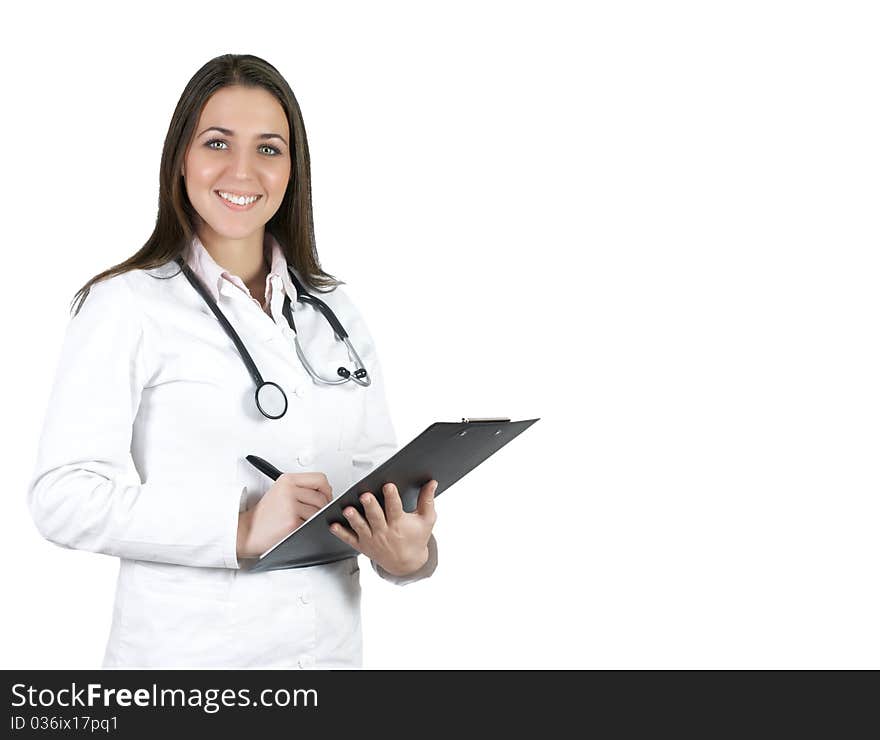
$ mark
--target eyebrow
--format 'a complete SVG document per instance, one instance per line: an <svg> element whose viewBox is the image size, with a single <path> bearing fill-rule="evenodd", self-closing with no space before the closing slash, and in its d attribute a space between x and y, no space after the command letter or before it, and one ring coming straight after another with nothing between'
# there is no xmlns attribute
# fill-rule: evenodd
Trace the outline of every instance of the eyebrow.
<svg viewBox="0 0 880 740"><path fill-rule="evenodd" d="M234 136L235 134L232 130L216 126L212 126L204 130L197 135L200 137L208 131L215 130L220 132L228 136ZM277 138L284 142L286 146L287 144L286 140L278 134L274 133L262 133L257 136L258 139L263 140L273 138Z"/></svg>

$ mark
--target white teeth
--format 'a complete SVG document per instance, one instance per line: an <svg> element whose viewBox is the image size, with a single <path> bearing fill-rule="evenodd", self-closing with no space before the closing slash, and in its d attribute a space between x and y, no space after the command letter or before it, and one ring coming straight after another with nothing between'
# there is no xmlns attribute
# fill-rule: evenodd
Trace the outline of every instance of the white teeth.
<svg viewBox="0 0 880 740"><path fill-rule="evenodd" d="M255 201L260 196L253 196L247 197L241 196L237 196L220 191L218 191L221 197L235 204L242 205L246 205Z"/></svg>

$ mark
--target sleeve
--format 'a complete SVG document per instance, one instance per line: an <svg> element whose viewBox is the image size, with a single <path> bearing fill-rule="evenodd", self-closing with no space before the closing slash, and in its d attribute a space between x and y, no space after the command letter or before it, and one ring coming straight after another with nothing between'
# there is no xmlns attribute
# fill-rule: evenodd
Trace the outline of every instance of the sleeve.
<svg viewBox="0 0 880 740"><path fill-rule="evenodd" d="M362 424L356 436L352 463L357 471L357 481L398 451L399 447L386 396L383 371L373 338L362 317L358 315L358 334L349 336L371 378L371 384L364 389L364 411L362 415ZM417 571L406 576L393 576L371 559L372 568L380 577L397 585L405 585L431 576L438 565L437 542L432 532L428 543L429 557L425 564Z"/></svg>
<svg viewBox="0 0 880 740"><path fill-rule="evenodd" d="M149 332L138 300L122 273L94 284L81 308L68 324L41 434L35 471L27 493L29 509L40 535L60 546L126 558L195 566L237 568L236 545L241 487L205 485L196 475L182 472L159 483L142 483L131 454L133 426L149 371Z"/></svg>

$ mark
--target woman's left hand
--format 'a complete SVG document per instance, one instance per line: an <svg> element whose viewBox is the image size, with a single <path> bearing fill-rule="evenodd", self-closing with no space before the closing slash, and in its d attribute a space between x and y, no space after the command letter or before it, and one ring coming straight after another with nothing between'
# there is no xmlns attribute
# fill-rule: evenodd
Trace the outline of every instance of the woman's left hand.
<svg viewBox="0 0 880 740"><path fill-rule="evenodd" d="M331 525L330 530L338 538L373 560L392 576L406 576L416 571L424 565L428 558L428 544L436 518L434 503L434 494L438 485L437 480L431 480L421 488L416 510L410 513L405 512L396 484L388 483L383 488L385 506L384 511L370 491L361 495L360 500L365 509L366 519L353 507L347 506L343 512L354 531L350 532L339 524Z"/></svg>

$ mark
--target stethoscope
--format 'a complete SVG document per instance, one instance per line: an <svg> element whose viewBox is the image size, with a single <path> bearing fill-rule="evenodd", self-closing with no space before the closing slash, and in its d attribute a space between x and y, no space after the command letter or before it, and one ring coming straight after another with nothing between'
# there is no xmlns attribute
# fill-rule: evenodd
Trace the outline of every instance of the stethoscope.
<svg viewBox="0 0 880 740"><path fill-rule="evenodd" d="M288 404L286 395L282 388L276 383L264 380L239 336L221 311L208 290L180 256L176 259L187 279L206 302L219 321L224 330L235 345L256 386L255 401L258 409L266 418L275 419L283 417L286 412ZM319 383L330 385L337 385L353 380L360 385L366 387L370 385L371 380L359 356L349 340L347 333L331 309L320 299L307 293L289 265L288 271L297 291L297 300L311 305L319 311L333 328L337 339L343 341L355 359L356 368L353 374L343 366L336 369L340 379L325 379L315 372L305 357L298 340L294 324L290 297L285 294L283 309L283 313L294 334L294 342L298 357L309 374Z"/></svg>

